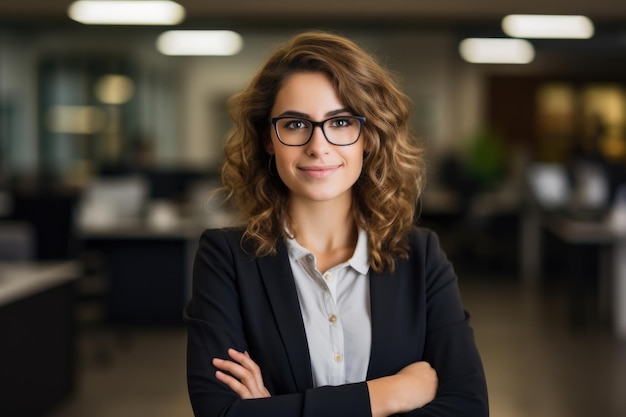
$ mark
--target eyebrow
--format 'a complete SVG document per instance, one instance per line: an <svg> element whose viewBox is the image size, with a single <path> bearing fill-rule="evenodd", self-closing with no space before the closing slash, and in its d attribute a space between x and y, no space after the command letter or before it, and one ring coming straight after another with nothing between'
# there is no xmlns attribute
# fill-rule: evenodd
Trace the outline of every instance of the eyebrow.
<svg viewBox="0 0 626 417"><path fill-rule="evenodd" d="M291 110L287 110L276 117L280 117L291 116L301 118L305 118L305 119L310 117L309 115L304 113ZM325 114L325 117L331 117L342 114L343 113L350 113L348 109L344 108L339 109L330 111Z"/></svg>

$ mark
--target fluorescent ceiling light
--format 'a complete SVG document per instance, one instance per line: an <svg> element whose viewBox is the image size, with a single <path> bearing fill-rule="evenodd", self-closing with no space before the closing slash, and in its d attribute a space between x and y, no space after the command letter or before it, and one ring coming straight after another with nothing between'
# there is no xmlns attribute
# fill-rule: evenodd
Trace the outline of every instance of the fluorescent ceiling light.
<svg viewBox="0 0 626 417"><path fill-rule="evenodd" d="M499 38L467 38L460 43L459 48L460 53L463 59L471 63L521 64L525 64L531 62L534 58L535 53L534 48L528 41L521 39Z"/></svg>
<svg viewBox="0 0 626 417"><path fill-rule="evenodd" d="M157 40L157 47L160 52L166 55L188 56L211 55L222 56L235 55L242 49L243 43L242 37L236 32L225 30L175 30L162 33Z"/></svg>
<svg viewBox="0 0 626 417"><path fill-rule="evenodd" d="M70 5L68 12L70 18L84 24L121 25L174 25L179 23L184 19L185 11L183 7L177 3L167 0L155 0L157 1L143 0L128 1L120 0L79 0Z"/></svg>
<svg viewBox="0 0 626 417"><path fill-rule="evenodd" d="M515 14L506 16L502 21L502 28L506 34L513 37L522 38L583 39L587 39L592 37L594 33L594 26L590 19L584 16L576 15L527 15Z"/></svg>

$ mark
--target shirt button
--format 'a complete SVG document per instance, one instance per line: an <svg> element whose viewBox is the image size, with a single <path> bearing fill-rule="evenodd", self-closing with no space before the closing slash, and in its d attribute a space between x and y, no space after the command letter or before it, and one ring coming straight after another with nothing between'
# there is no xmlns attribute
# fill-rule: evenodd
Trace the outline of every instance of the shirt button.
<svg viewBox="0 0 626 417"><path fill-rule="evenodd" d="M328 317L329 322L334 323L337 321L337 316L333 314Z"/></svg>
<svg viewBox="0 0 626 417"><path fill-rule="evenodd" d="M326 273L325 275L324 273L324 278L329 281L331 281L333 279L333 275L330 273Z"/></svg>
<svg viewBox="0 0 626 417"><path fill-rule="evenodd" d="M335 354L334 357L334 361L337 362L342 362L343 358L343 355L339 354Z"/></svg>

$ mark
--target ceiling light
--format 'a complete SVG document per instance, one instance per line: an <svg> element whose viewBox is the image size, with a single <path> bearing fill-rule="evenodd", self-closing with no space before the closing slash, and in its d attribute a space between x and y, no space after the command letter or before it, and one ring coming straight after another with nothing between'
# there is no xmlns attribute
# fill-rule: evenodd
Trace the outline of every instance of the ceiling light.
<svg viewBox="0 0 626 417"><path fill-rule="evenodd" d="M460 43L459 48L460 53L463 59L471 63L521 64L527 64L533 60L535 53L534 48L530 42L521 39L499 38L467 38Z"/></svg>
<svg viewBox="0 0 626 417"><path fill-rule="evenodd" d="M96 96L101 103L116 105L123 104L129 101L132 97L135 90L134 82L128 77L124 75L114 74L109 74L101 77L96 83L94 88Z"/></svg>
<svg viewBox="0 0 626 417"><path fill-rule="evenodd" d="M160 52L166 55L191 56L206 55L227 56L236 54L242 49L243 43L242 37L236 32L225 30L209 30L205 31L197 30L176 30L165 32L158 37L157 42L157 47Z"/></svg>
<svg viewBox="0 0 626 417"><path fill-rule="evenodd" d="M587 39L592 37L594 33L594 26L590 19L584 16L574 15L519 15L515 14L506 16L502 21L502 28L507 35L520 38L583 39Z"/></svg>
<svg viewBox="0 0 626 417"><path fill-rule="evenodd" d="M69 17L83 24L122 25L174 25L179 23L184 19L185 11L181 5L172 1L166 0L158 0L154 1L144 0L129 1L119 0L80 0L71 4L68 10Z"/></svg>

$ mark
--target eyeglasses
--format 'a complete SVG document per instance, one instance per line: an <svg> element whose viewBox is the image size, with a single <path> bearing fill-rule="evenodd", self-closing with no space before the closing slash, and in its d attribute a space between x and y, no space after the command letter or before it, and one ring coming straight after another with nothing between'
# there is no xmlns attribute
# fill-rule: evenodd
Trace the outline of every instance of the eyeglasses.
<svg viewBox="0 0 626 417"><path fill-rule="evenodd" d="M271 118L271 122L274 126L278 140L283 144L289 146L302 146L308 143L312 138L315 127L320 127L326 140L330 143L337 146L346 146L351 145L357 142L361 134L363 124L366 119L360 116L339 116L330 118L319 122L315 122L307 119L290 116Z"/></svg>

